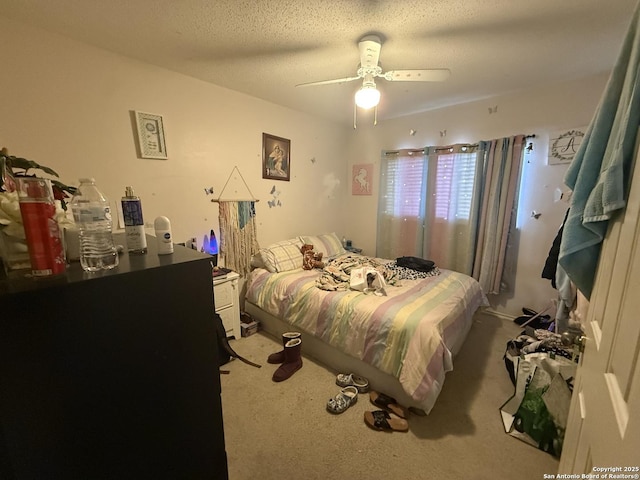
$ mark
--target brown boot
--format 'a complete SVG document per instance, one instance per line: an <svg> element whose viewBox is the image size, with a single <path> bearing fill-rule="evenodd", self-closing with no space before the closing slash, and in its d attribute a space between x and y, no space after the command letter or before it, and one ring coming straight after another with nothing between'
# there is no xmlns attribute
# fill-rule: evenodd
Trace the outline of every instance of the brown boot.
<svg viewBox="0 0 640 480"><path fill-rule="evenodd" d="M275 353L269 355L267 362L271 364L282 364L285 360L285 353L284 349L279 352ZM296 338L300 338L301 334L298 332L286 332L282 334L282 342L284 347L288 341Z"/></svg>
<svg viewBox="0 0 640 480"><path fill-rule="evenodd" d="M280 382L288 379L298 370L302 367L301 348L301 339L297 337L296 339L290 340L285 344L284 355L285 356L284 363L273 373L273 381Z"/></svg>

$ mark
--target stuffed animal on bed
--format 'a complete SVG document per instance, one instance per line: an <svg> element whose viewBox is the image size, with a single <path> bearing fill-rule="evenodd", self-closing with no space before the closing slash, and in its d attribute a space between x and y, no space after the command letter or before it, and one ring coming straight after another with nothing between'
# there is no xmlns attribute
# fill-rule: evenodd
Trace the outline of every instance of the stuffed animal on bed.
<svg viewBox="0 0 640 480"><path fill-rule="evenodd" d="M322 269L326 265L322 262L323 252L313 252L314 246L311 244L303 244L300 249L303 255L303 269L310 270L316 268Z"/></svg>

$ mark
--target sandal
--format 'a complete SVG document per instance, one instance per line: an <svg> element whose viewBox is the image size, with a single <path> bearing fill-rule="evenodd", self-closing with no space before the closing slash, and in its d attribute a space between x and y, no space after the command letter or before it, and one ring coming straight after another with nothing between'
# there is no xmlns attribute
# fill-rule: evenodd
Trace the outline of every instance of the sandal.
<svg viewBox="0 0 640 480"><path fill-rule="evenodd" d="M364 420L367 425L377 430L395 431L408 432L408 423L405 419L399 418L392 418L388 412L384 410L378 410L376 411L366 411L364 414Z"/></svg>
<svg viewBox="0 0 640 480"><path fill-rule="evenodd" d="M369 383L367 379L363 377L350 373L352 374L338 374L336 377L336 384L342 387L353 386L357 388L358 392L362 393L366 393L369 389Z"/></svg>
<svg viewBox="0 0 640 480"><path fill-rule="evenodd" d="M378 392L372 391L370 394L370 399L373 404L381 408L388 410L402 418L406 418L406 414L404 408L398 404L395 399L387 395Z"/></svg>
<svg viewBox="0 0 640 480"><path fill-rule="evenodd" d="M351 406L357 402L358 391L356 387L352 386L347 386L340 391L334 398L330 399L327 403L327 410L332 413L337 414L343 413L345 411Z"/></svg>

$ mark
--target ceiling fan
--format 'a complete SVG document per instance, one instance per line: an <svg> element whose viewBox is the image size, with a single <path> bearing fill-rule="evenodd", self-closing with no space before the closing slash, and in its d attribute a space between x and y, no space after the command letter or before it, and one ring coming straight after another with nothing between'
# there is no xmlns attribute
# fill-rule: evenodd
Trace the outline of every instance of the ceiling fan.
<svg viewBox="0 0 640 480"><path fill-rule="evenodd" d="M379 64L380 53L382 44L380 37L373 34L362 37L358 44L360 55L360 64L355 76L300 84L295 86L300 87L345 83L363 78L363 86L355 93L355 104L364 109L369 109L378 105L380 98L380 93L376 86L374 78L379 77L387 81L433 82L446 80L450 74L450 69L427 69L395 70L384 72Z"/></svg>

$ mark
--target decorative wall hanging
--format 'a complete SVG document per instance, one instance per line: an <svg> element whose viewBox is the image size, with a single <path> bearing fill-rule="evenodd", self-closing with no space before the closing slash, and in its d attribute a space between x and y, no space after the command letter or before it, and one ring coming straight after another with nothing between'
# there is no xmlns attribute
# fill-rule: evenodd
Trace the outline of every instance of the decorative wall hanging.
<svg viewBox="0 0 640 480"><path fill-rule="evenodd" d="M165 136L162 116L145 112L135 111L135 117L136 121L139 155L142 158L159 159L168 159L166 148Z"/></svg>
<svg viewBox="0 0 640 480"><path fill-rule="evenodd" d="M550 133L548 160L548 165L571 163L584 137L587 127L582 127L558 131Z"/></svg>
<svg viewBox="0 0 640 480"><path fill-rule="evenodd" d="M219 204L219 222L220 234L219 251L225 266L244 277L250 272L251 268L251 257L259 251L259 245L257 241L257 232L255 220L255 203L260 201L254 197L237 167L235 165L218 198L210 200ZM239 195L236 187L234 187L234 195L230 197L223 196L231 179L237 184L240 179L246 189L244 197Z"/></svg>
<svg viewBox="0 0 640 480"><path fill-rule="evenodd" d="M290 140L265 133L263 133L263 138L262 147L263 151L262 158L262 178L267 179L290 181L290 156L291 144Z"/></svg>
<svg viewBox="0 0 640 480"><path fill-rule="evenodd" d="M352 166L352 195L372 195L373 164L358 164Z"/></svg>
<svg viewBox="0 0 640 480"><path fill-rule="evenodd" d="M221 235L220 248L220 253L224 261L224 265L244 277L251 271L251 259L259 250L255 218L256 214L254 201L219 201L219 222Z"/></svg>

